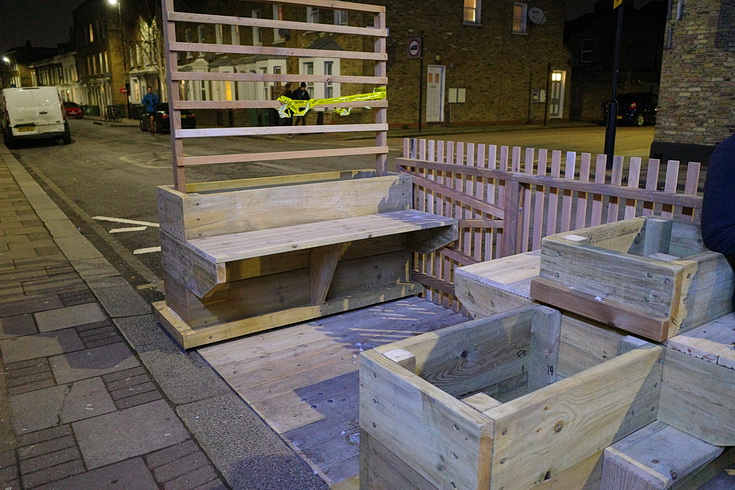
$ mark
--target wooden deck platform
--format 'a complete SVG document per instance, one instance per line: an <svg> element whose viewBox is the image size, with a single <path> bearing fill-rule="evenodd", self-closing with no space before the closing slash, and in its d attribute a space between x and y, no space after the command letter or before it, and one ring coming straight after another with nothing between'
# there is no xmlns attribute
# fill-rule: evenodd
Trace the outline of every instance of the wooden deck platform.
<svg viewBox="0 0 735 490"><path fill-rule="evenodd" d="M198 351L242 398L331 485L356 475L359 471L358 378L357 356L359 352L415 335L468 321L465 317L415 296L275 330L203 348Z"/></svg>

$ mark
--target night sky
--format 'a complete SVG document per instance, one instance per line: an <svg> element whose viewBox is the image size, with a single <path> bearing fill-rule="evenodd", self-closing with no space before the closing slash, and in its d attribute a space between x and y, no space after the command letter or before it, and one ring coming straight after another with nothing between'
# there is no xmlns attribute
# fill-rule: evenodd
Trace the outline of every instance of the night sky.
<svg viewBox="0 0 735 490"><path fill-rule="evenodd" d="M26 40L30 40L35 47L55 47L57 43L67 42L69 38L69 30L72 25L71 11L85 0L0 0L0 54L11 48L24 45ZM567 20L593 10L594 0L567 0ZM635 4L644 3L648 0L636 0Z"/></svg>
<svg viewBox="0 0 735 490"><path fill-rule="evenodd" d="M83 2L83 0L0 0L0 54L11 48L24 45L26 40L30 40L35 47L56 47L57 43L69 42L69 30L72 25L71 11Z"/></svg>

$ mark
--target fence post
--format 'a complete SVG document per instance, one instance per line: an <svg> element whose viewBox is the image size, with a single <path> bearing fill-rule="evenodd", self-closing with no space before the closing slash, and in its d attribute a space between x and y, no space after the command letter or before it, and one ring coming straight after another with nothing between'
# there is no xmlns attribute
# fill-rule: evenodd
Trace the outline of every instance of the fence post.
<svg viewBox="0 0 735 490"><path fill-rule="evenodd" d="M519 216L522 210L522 192L523 188L520 182L511 176L505 182L504 200L503 204L504 212L504 230L502 248L500 257L508 256L518 253L519 244L518 240L520 223Z"/></svg>

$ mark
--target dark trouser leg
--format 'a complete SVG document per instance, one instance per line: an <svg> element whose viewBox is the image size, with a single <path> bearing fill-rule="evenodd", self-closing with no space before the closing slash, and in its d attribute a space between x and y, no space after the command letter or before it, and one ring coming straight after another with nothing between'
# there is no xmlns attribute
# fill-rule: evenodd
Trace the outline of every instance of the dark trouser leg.
<svg viewBox="0 0 735 490"><path fill-rule="evenodd" d="M725 256L733 270L734 274L735 272L735 256L731 255L725 255ZM735 294L734 294L732 300L733 308L735 311Z"/></svg>

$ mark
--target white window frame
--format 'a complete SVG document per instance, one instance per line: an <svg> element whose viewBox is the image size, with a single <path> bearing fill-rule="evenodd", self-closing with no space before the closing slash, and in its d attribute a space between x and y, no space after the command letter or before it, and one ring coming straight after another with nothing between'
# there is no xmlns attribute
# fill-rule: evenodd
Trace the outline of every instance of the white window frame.
<svg viewBox="0 0 735 490"><path fill-rule="evenodd" d="M261 27L253 26L252 29L252 42L253 46L262 46L263 43ZM257 19L262 17L259 10L251 10L251 18Z"/></svg>
<svg viewBox="0 0 735 490"><path fill-rule="evenodd" d="M463 24L470 25L481 25L481 0L464 0L463 7Z"/></svg>
<svg viewBox="0 0 735 490"><path fill-rule="evenodd" d="M215 24L215 43L218 44L223 44L223 25L221 24Z"/></svg>
<svg viewBox="0 0 735 490"><path fill-rule="evenodd" d="M528 4L521 2L514 2L513 14L512 31L513 34L527 34L527 24ZM518 27L516 24L517 20L519 23Z"/></svg>
<svg viewBox="0 0 735 490"><path fill-rule="evenodd" d="M240 26L236 25L232 25L234 26L231 26L231 35L230 40L232 45L240 45Z"/></svg>
<svg viewBox="0 0 735 490"><path fill-rule="evenodd" d="M302 75L326 75L325 71L327 66L331 66L332 70L332 76L340 76L340 60L333 58L303 58L299 60L299 73ZM315 99L326 98L327 88L331 89L332 93L331 97L341 97L341 83L325 82L319 83L307 82L307 90L309 91L310 97ZM308 67L313 65L313 73L309 73Z"/></svg>
<svg viewBox="0 0 735 490"><path fill-rule="evenodd" d="M202 45L205 41L205 32L206 26L203 24L199 24L197 27L197 42ZM204 52L199 52L199 56L202 57L204 56Z"/></svg>
<svg viewBox="0 0 735 490"><path fill-rule="evenodd" d="M307 7L306 10L306 19L307 23L319 23L320 21L320 13L319 8L313 7Z"/></svg>
<svg viewBox="0 0 735 490"><path fill-rule="evenodd" d="M334 10L334 25L348 25L349 21L349 12L346 10Z"/></svg>
<svg viewBox="0 0 735 490"><path fill-rule="evenodd" d="M273 15L273 20L283 20L283 6L279 4L272 5ZM278 28L273 29L273 34L274 44L279 44L285 42L285 37L281 36Z"/></svg>
<svg viewBox="0 0 735 490"><path fill-rule="evenodd" d="M187 28L185 31L185 39L187 43L193 43L193 32L191 28ZM186 55L186 59L192 59L193 57L193 52L187 50ZM131 58L132 60L132 55Z"/></svg>

